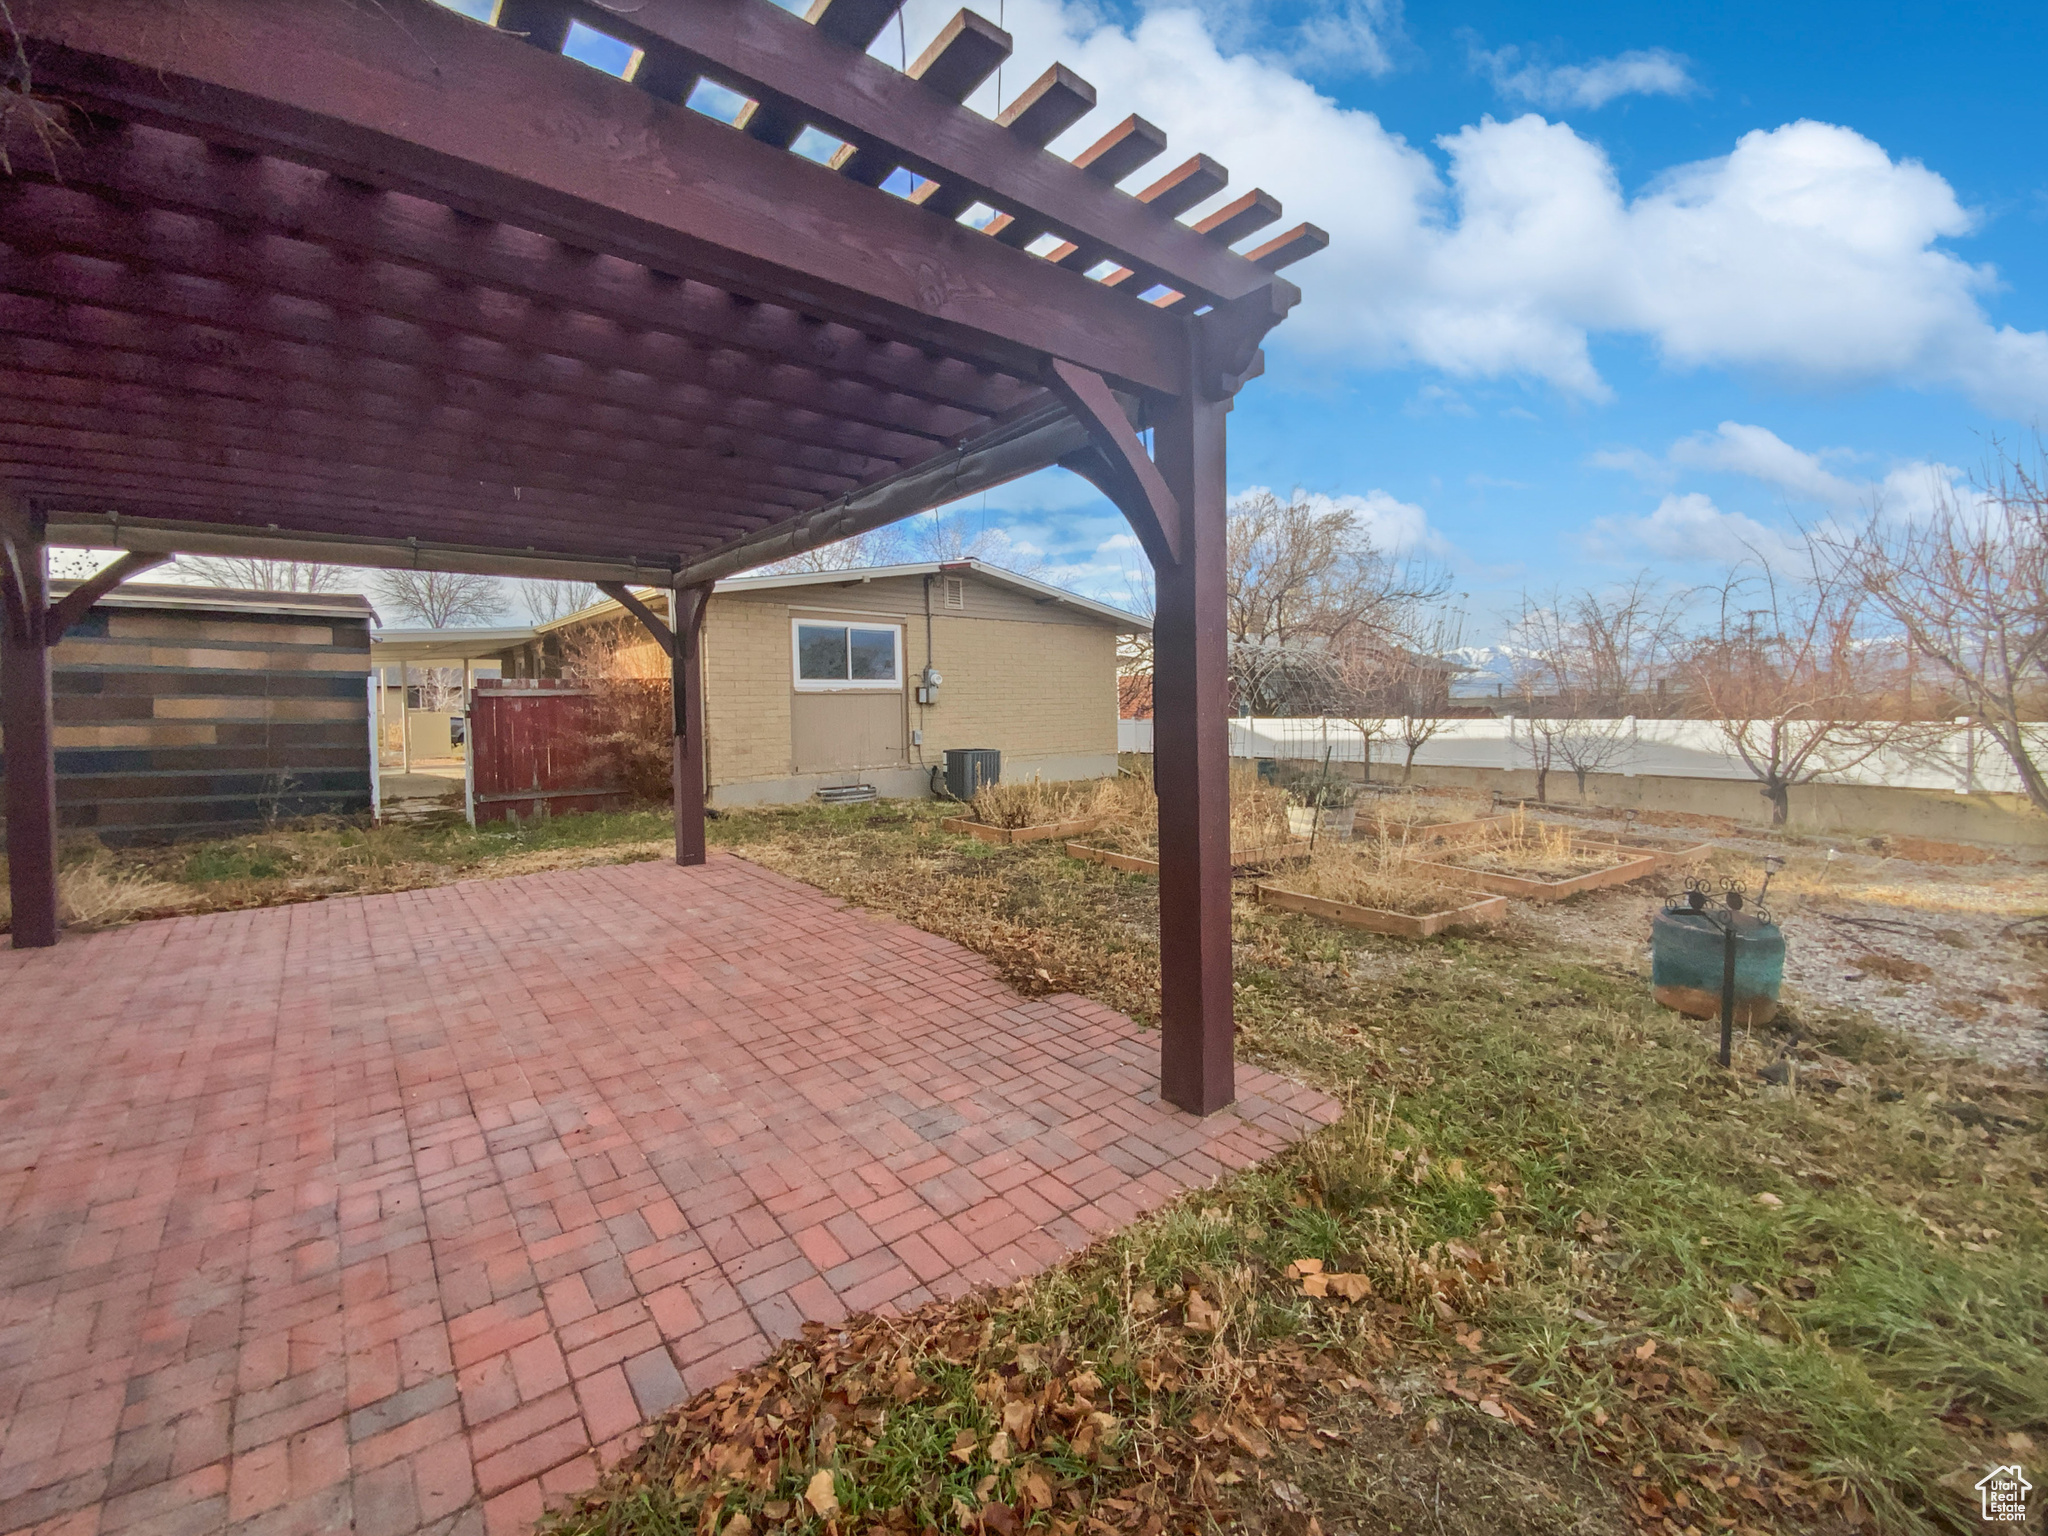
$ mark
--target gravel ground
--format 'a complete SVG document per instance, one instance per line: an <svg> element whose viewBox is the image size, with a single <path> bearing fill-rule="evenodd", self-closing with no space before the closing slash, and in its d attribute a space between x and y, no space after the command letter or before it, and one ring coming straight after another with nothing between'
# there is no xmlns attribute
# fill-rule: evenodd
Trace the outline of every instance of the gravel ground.
<svg viewBox="0 0 2048 1536"><path fill-rule="evenodd" d="M1811 1008L1861 1010L1938 1052L1970 1055L2003 1067L2048 1068L2048 942L2024 940L2005 930L2017 919L2048 911L2048 869L2008 860L1954 866L1881 857L1815 842L1787 843L1716 837L1715 875L1734 874L1755 891L1764 853L1786 855L1787 867L1774 878L1769 900L1787 938L1787 999ZM1681 888L1682 870L1546 907L1515 902L1512 920L1539 935L1634 965L1648 977L1650 924L1666 892Z"/></svg>

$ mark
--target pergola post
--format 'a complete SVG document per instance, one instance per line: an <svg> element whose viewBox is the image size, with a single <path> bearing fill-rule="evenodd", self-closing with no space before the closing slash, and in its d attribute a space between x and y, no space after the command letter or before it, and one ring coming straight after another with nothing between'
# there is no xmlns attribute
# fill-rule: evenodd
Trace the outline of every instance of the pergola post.
<svg viewBox="0 0 2048 1536"><path fill-rule="evenodd" d="M4 623L0 623L0 732L4 732L6 825L13 948L52 946L58 939L55 779L50 652L48 575L43 521L33 507L0 495L0 588L4 588Z"/></svg>
<svg viewBox="0 0 2048 1536"><path fill-rule="evenodd" d="M1227 659L1225 638L1226 422L1230 399L1211 400L1192 390L1154 417L1154 461L1179 510L1178 561L1157 564L1154 651L1155 780L1158 794L1162 998L1161 1092L1168 1101L1195 1114L1213 1114L1234 1099Z"/></svg>
<svg viewBox="0 0 2048 1536"><path fill-rule="evenodd" d="M672 651L672 694L675 710L672 779L677 864L702 865L707 859L706 820L706 748L701 643L702 630L710 589L699 587L675 593L678 619Z"/></svg>

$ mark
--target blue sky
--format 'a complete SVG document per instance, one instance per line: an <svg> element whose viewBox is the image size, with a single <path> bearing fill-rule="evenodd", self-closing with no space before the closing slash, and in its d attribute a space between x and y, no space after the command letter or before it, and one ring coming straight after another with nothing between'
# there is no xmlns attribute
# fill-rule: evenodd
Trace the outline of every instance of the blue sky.
<svg viewBox="0 0 2048 1536"><path fill-rule="evenodd" d="M1875 502L1904 515L1982 463L1990 444L2048 424L2048 102L2028 77L2048 42L2048 7L1732 4L1695 8L1395 5L1394 0L1215 0L1193 7L997 0L1019 45L1003 86L1012 93L1057 56L1098 85L1101 107L1056 148L1070 153L1132 109L1169 129L1169 163L1202 149L1233 168L1232 195L1256 182L1332 233L1332 249L1289 271L1307 297L1268 347L1269 374L1244 392L1232 422L1232 487L1296 487L1358 507L1388 544L1447 564L1483 639L1491 615L1522 589L1604 582L1649 567L1679 585L1708 578L1719 561L1803 522L1857 516ZM1140 559L1108 504L1055 471L968 509L1040 557L1053 577L1114 600ZM903 41L913 56L950 11L952 0L911 0ZM893 31L874 50L896 61ZM994 83L972 104L993 111Z"/></svg>

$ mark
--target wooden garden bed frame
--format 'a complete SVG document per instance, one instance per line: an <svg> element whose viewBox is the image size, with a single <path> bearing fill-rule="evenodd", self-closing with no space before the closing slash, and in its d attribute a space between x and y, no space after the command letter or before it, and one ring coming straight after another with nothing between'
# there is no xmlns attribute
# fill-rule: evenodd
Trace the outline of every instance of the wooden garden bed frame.
<svg viewBox="0 0 2048 1536"><path fill-rule="evenodd" d="M985 843L997 846L1006 846L1073 836L1098 829L1106 818L1101 815L1016 828L1004 828L959 817L944 817L939 824L944 831L970 836Z"/></svg>
<svg viewBox="0 0 2048 1536"><path fill-rule="evenodd" d="M1070 841L1065 850L1068 856L1090 862L1094 862L1129 873L1158 876L1159 861ZM1298 840L1234 853L1231 858L1231 867L1235 869L1308 857L1311 851L1310 840Z"/></svg>
<svg viewBox="0 0 2048 1536"><path fill-rule="evenodd" d="M1628 883L1657 871L1670 862L1670 856L1602 844L1580 844L1581 849L1630 856L1611 866L1559 881L1548 881L1471 869L1434 860L1411 857L1407 862L1453 882L1500 895L1538 902L1551 902L1586 891L1597 890Z"/></svg>
<svg viewBox="0 0 2048 1536"><path fill-rule="evenodd" d="M1411 829L1411 839L1425 842L1479 836L1496 827L1506 824L1510 819L1506 814L1426 825Z"/></svg>
<svg viewBox="0 0 2048 1536"><path fill-rule="evenodd" d="M1286 910L1310 915L1347 926L1404 938L1427 938L1454 926L1469 926L1500 921L1507 913L1507 899L1503 896L1489 896L1463 906L1417 916L1377 909L1297 892L1275 884L1260 881L1255 888L1260 902Z"/></svg>

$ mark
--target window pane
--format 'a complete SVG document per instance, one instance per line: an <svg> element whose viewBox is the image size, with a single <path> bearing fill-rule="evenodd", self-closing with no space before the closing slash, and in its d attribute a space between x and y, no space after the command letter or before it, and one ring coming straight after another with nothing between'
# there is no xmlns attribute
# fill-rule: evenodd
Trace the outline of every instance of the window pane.
<svg viewBox="0 0 2048 1536"><path fill-rule="evenodd" d="M800 679L818 681L844 681L848 679L847 660L847 630L841 626L799 624L798 629L798 663Z"/></svg>
<svg viewBox="0 0 2048 1536"><path fill-rule="evenodd" d="M851 644L851 676L854 680L871 681L896 681L895 648L895 631L891 629L869 629L855 628L850 630Z"/></svg>

